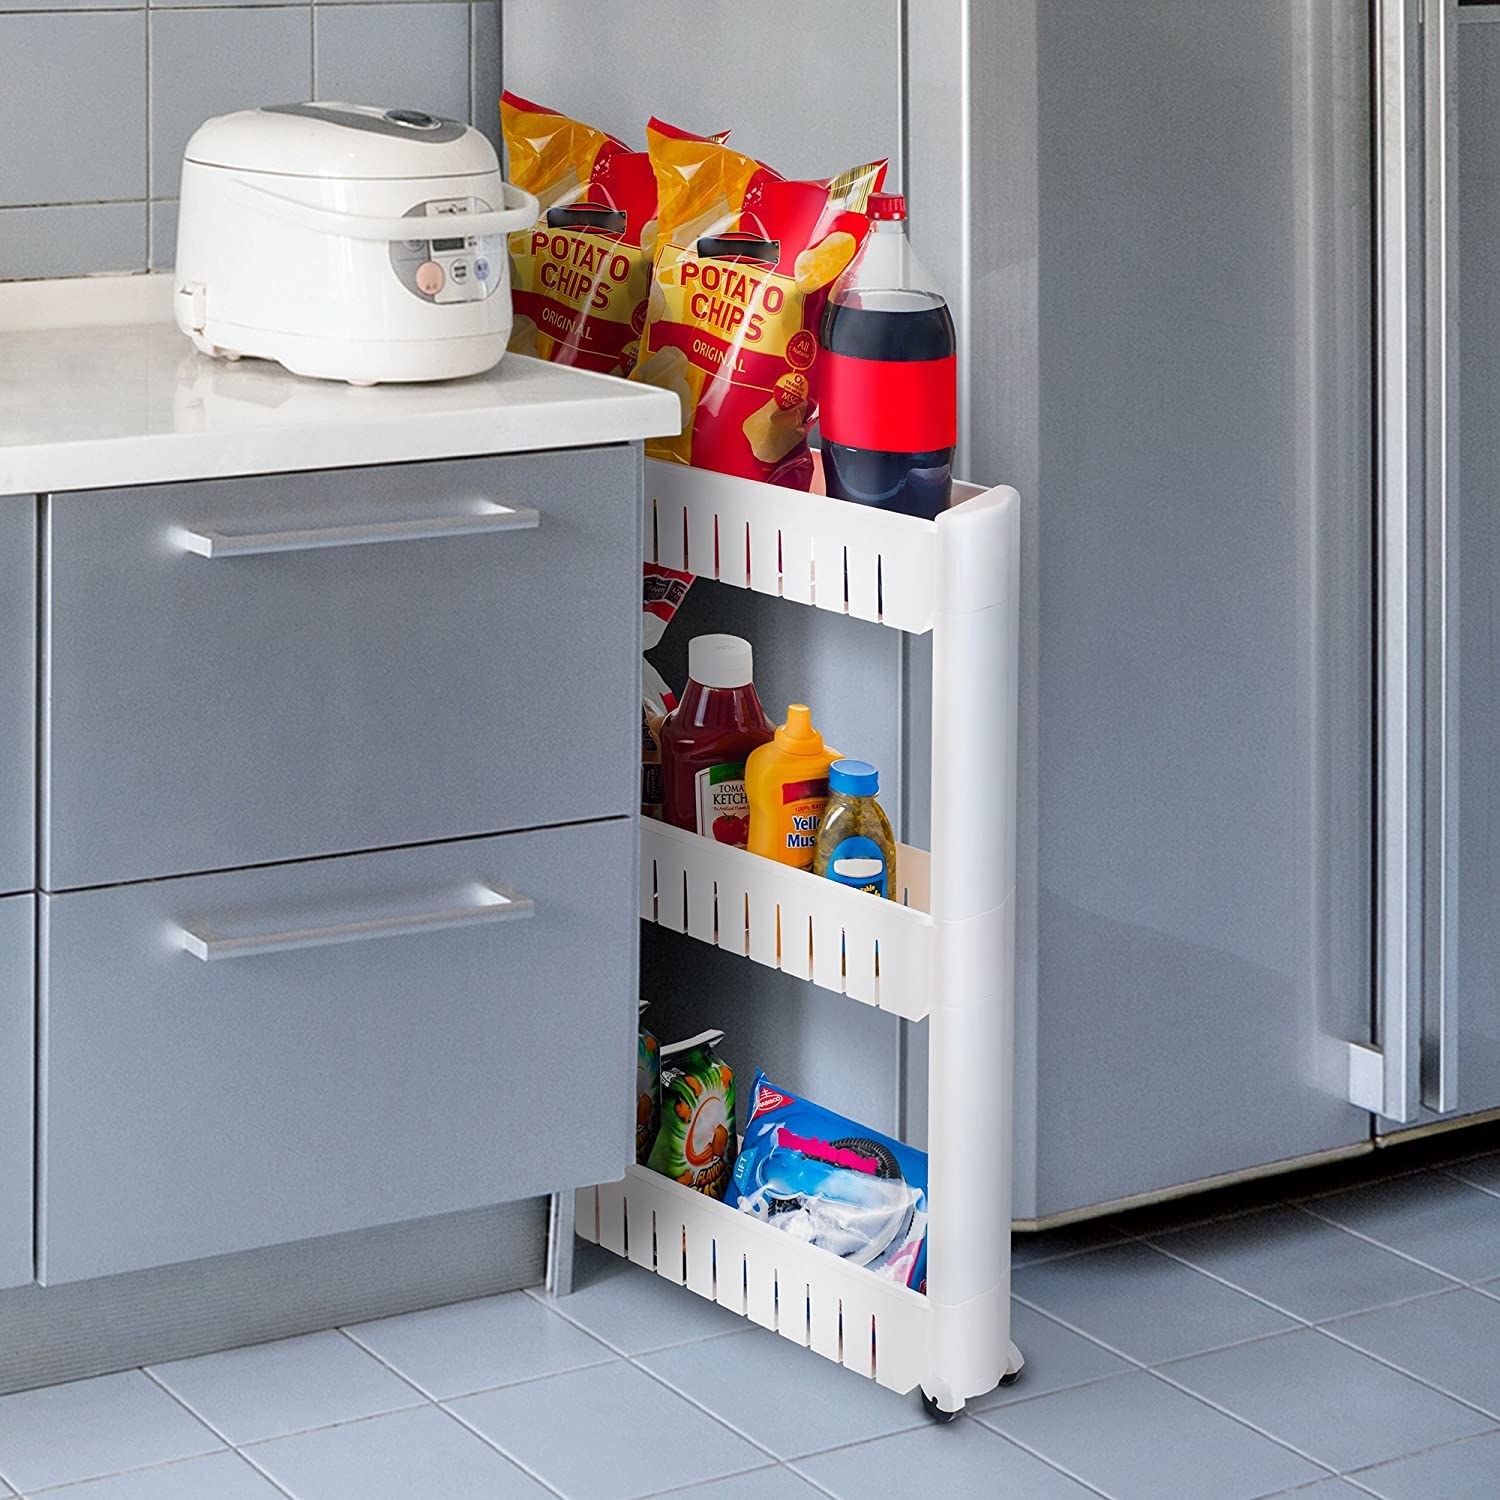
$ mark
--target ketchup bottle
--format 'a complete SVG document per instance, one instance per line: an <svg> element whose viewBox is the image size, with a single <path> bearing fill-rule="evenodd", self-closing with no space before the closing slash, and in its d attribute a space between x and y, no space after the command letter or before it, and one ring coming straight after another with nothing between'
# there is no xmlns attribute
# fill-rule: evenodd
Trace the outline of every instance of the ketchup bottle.
<svg viewBox="0 0 1500 1500"><path fill-rule="evenodd" d="M763 710L752 681L753 656L750 643L732 635L712 634L695 637L689 642L689 678L677 706L662 724L661 737L664 787L663 814L665 822L741 848L747 844L749 830L749 806L745 785L745 762L752 750L772 740L775 731Z"/></svg>
<svg viewBox="0 0 1500 1500"><path fill-rule="evenodd" d="M825 487L830 496L931 519L948 506L957 426L957 369L955 325L945 300L914 256L906 236L905 199L899 194L872 194L869 201L871 228L860 257L829 298L821 327L822 352L817 364Z"/></svg>

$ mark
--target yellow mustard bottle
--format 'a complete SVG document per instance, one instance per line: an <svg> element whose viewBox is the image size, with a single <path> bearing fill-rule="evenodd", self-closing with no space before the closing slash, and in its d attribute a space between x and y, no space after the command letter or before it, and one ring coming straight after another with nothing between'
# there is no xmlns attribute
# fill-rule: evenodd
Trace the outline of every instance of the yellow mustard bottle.
<svg viewBox="0 0 1500 1500"><path fill-rule="evenodd" d="M836 749L826 746L820 733L812 725L809 706L795 703L788 707L787 722L776 728L773 739L750 753L745 766L745 787L749 810L748 851L797 868L811 869L819 826L827 803L829 765L842 757Z"/></svg>

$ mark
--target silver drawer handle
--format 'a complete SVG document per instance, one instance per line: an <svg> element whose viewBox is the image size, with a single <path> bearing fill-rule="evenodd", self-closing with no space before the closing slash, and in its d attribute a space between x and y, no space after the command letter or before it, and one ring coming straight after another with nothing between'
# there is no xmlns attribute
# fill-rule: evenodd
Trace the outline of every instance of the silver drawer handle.
<svg viewBox="0 0 1500 1500"><path fill-rule="evenodd" d="M182 950L204 962L297 950L409 934L530 918L535 909L533 900L504 887L479 884L474 887L473 904L322 926L236 936L224 935L201 923L177 923L174 928L175 937Z"/></svg>
<svg viewBox="0 0 1500 1500"><path fill-rule="evenodd" d="M172 528L172 543L187 553L211 559L271 553L282 553L377 543L419 540L473 534L536 529L541 516L533 509L495 505L487 509L457 515L258 533L228 534L200 528L181 526Z"/></svg>

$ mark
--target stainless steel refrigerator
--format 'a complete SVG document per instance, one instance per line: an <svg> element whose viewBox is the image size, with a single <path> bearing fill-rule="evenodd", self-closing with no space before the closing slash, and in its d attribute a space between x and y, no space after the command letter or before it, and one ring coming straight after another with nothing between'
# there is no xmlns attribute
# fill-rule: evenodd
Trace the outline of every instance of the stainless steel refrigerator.
<svg viewBox="0 0 1500 1500"><path fill-rule="evenodd" d="M652 110L699 130L736 125L735 143L790 172L831 171L884 150L910 199L914 240L953 300L961 341L963 470L1027 498L1015 1214L1033 1223L1371 1145L1398 1132L1500 1109L1500 789L1491 766L1500 718L1495 602L1500 585L1500 263L1500 6L1400 0L805 0L790 31L770 8L700 8L690 28L670 0L644 0L607 19L583 0L504 0L505 83L627 134ZM922 1033L875 1016L858 1024L754 966L648 933L646 983L666 1027L713 999L747 1063L794 1070L809 1091L883 1129L924 1119ZM685 628L738 628L756 640L768 703L806 692L908 790L924 786L925 664L920 644L900 662L906 690L899 722L873 694L892 644L861 635L854 678L807 682L824 653L809 638L852 622L800 619L704 588ZM921 843L926 812L913 793L900 798L905 838ZM566 46L568 13L593 28L590 48Z"/></svg>
<svg viewBox="0 0 1500 1500"><path fill-rule="evenodd" d="M980 470L1031 471L1030 663L1031 909L1018 1203L1037 1218L1343 1150L1500 1106L1500 822L1492 769L1497 665L1492 620L1500 563L1494 508L1500 296L1490 258L1500 217L1500 8L1431 0L1063 0L968 9L967 92L987 115L958 181L973 218L957 273L969 291L968 448Z"/></svg>

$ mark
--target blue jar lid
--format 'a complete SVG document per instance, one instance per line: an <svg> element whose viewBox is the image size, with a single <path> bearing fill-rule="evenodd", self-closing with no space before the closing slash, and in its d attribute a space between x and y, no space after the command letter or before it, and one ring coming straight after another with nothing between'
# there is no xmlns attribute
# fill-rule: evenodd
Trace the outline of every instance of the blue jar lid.
<svg viewBox="0 0 1500 1500"><path fill-rule="evenodd" d="M879 772L873 764L859 760L846 759L833 762L829 772L829 784L831 792L853 796L875 796L879 790Z"/></svg>

